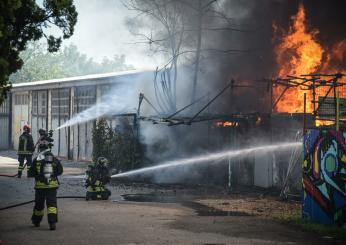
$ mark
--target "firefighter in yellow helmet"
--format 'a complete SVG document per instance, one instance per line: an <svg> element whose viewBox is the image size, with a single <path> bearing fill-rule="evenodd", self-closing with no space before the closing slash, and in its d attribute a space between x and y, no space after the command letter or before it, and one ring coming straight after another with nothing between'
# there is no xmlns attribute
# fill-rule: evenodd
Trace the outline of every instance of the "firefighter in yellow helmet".
<svg viewBox="0 0 346 245"><path fill-rule="evenodd" d="M24 164L25 159L26 161L27 168L28 172L28 176L29 174L29 170L31 166L32 160L32 155L34 150L34 146L33 139L30 133L31 130L29 125L24 125L23 128L23 132L21 136L19 137L18 156L19 165L18 170L18 178L21 178L22 174L22 170L23 171L25 167Z"/></svg>
<svg viewBox="0 0 346 245"><path fill-rule="evenodd" d="M52 139L49 141L43 141L42 144L47 144L47 146L40 146L41 149L46 148L46 149L40 152L37 158L34 159L32 166L30 169L30 173L35 179L35 204L32 217L32 223L37 227L39 227L44 213L44 205L46 201L48 221L51 230L55 230L58 219L57 200L57 190L59 186L58 176L63 173L63 168L60 162L51 152L51 147L53 146Z"/></svg>

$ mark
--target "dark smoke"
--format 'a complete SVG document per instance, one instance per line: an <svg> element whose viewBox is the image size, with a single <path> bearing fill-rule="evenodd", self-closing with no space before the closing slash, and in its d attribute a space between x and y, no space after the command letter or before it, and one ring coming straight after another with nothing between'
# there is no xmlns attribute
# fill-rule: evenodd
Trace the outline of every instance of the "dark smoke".
<svg viewBox="0 0 346 245"><path fill-rule="evenodd" d="M287 31L291 23L291 17L297 13L299 5L303 3L306 11L309 28L321 30L317 40L326 44L346 39L344 10L345 1L340 0L330 1L319 0L315 1L283 0L223 0L212 6L213 10L222 12L232 19L228 23L221 19L210 16L203 17L203 28L234 28L242 31L221 30L217 31L204 30L202 34L202 48L213 51L202 52L198 83L198 97L210 92L210 98L234 78L236 85L249 86L240 88L236 86L228 91L212 104L206 111L212 114L230 115L232 113L271 113L271 88L262 78L272 78L278 69L275 60L274 48L279 40L273 38L273 23ZM230 140L233 131L229 129L218 129L212 126L212 121L185 126L167 127L154 125L151 129L146 131L144 137L150 142L147 146L147 155L154 162L172 159L220 149L232 147ZM168 171L158 174L156 180L165 182L186 181L206 178L215 182L224 182L227 177L227 163L218 169L207 169L201 170L190 168L184 168L173 172ZM179 72L177 97L178 101L178 108L190 102L191 98L191 82L194 66L194 54L189 54L182 61ZM262 142L270 142L272 137L268 133L268 125L259 129L251 129L255 126L249 125L242 125L237 131L237 147L246 146L250 142L261 143L257 141L260 137ZM196 29L197 23L197 14L185 7L185 14L189 20L187 28ZM185 38L184 49L192 49L196 47L196 32L192 32ZM192 111L188 111L187 116L192 116L204 103L200 103ZM241 159L238 166L246 166L248 159ZM291 128L294 136L300 124L297 120L298 126ZM196 5L199 1L193 0L189 3ZM286 135L281 138L288 140L290 136ZM288 122L278 123L282 132L281 126ZM227 52L234 49L238 52ZM266 121L274 120L270 118Z"/></svg>
<svg viewBox="0 0 346 245"><path fill-rule="evenodd" d="M212 80L203 79L203 75L201 75L203 85L212 90L221 87L233 77L237 82L248 81L244 83L248 85L250 80L254 88L243 88L235 89L233 94L228 94L227 99L222 101L220 106L225 113L233 112L270 112L270 91L265 82L256 80L274 77L278 68L275 59L274 48L281 39L274 38L273 23L284 30L288 30L291 23L291 17L297 13L299 5L303 4L305 8L307 21L309 30L318 29L317 41L321 43L327 50L331 50L333 44L346 39L346 34L345 30L346 22L345 16L346 2L342 0L330 1L319 0L315 1L283 0L228 0L223 2L221 9L227 14L234 17L233 24L229 26L244 30L245 32L228 31L214 32L205 32L203 36L204 38L204 45L208 47L214 47L221 50L230 50L235 49L247 51L233 54L225 54L219 53L209 54L207 58L203 60L202 72L214 74L207 77L213 77ZM216 19L206 19L204 24L210 26L216 25L220 26L220 20Z"/></svg>

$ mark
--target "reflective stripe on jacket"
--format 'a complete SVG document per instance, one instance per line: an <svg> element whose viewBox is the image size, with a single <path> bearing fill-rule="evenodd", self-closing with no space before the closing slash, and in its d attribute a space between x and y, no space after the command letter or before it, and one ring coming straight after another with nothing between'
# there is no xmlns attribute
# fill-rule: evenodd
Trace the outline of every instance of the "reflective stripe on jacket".
<svg viewBox="0 0 346 245"><path fill-rule="evenodd" d="M58 188L59 186L59 182L57 176L62 174L63 170L63 168L59 160L54 157L53 164L52 163L53 172L52 176L48 179L47 180L44 176L43 169L43 165L44 165L43 161L39 161L36 159L34 159L33 163L30 169L30 172L31 176L35 177L35 189L45 189Z"/></svg>
<svg viewBox="0 0 346 245"><path fill-rule="evenodd" d="M34 150L34 145L32 137L29 133L24 132L19 138L18 154L19 155L32 155L32 153Z"/></svg>
<svg viewBox="0 0 346 245"><path fill-rule="evenodd" d="M57 179L53 180L51 179L46 183L45 181L41 181L37 180L35 183L35 189L44 189L57 188L59 187L59 183Z"/></svg>

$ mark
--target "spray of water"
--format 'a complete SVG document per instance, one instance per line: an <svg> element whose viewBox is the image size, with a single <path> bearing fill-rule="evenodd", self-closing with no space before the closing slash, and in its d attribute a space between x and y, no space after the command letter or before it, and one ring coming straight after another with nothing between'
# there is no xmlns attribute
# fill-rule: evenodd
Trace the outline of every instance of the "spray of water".
<svg viewBox="0 0 346 245"><path fill-rule="evenodd" d="M60 126L55 130L57 130L70 126L87 122L103 116L112 114L113 115L120 114L126 112L126 108L123 104L119 103L112 103L112 104L104 102L102 102L96 104L88 109L85 110L75 116Z"/></svg>
<svg viewBox="0 0 346 245"><path fill-rule="evenodd" d="M237 157L243 155L247 155L260 152L263 153L274 151L282 149L287 149L296 147L301 146L302 142L291 142L287 143L275 144L270 145L260 146L243 149L237 150L233 150L225 151L193 157L169 161L158 164L154 166L144 168L126 172L110 176L113 178L127 177L138 174L146 173L166 168L188 165L197 164L209 161L212 161L225 158L232 158Z"/></svg>
<svg viewBox="0 0 346 245"><path fill-rule="evenodd" d="M83 123L107 115L114 115L131 112L129 103L124 99L125 90L124 88L120 89L118 87L116 93L112 93L112 91L106 95L101 97L101 101L97 103L91 107L79 113L63 124L56 129L57 130L70 126Z"/></svg>

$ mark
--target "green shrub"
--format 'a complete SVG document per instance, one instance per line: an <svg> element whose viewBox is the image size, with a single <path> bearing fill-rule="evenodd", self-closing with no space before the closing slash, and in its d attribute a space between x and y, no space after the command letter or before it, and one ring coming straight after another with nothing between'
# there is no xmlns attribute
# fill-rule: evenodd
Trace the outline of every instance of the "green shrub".
<svg viewBox="0 0 346 245"><path fill-rule="evenodd" d="M118 173L126 171L133 169L137 165L136 154L136 139L132 128L128 127L122 131L116 128L111 128L108 124L106 119L100 118L96 124L93 129L93 161L96 161L98 157L102 156L108 159L111 167L116 169Z"/></svg>

